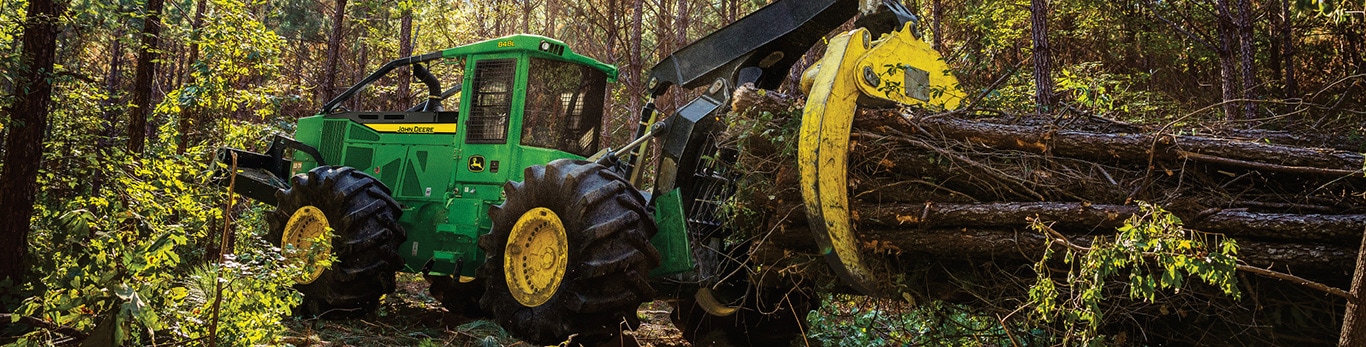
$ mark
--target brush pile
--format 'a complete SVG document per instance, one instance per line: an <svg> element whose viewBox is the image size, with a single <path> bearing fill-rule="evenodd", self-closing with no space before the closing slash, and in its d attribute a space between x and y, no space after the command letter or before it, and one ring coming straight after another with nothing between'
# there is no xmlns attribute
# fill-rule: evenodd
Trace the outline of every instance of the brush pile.
<svg viewBox="0 0 1366 347"><path fill-rule="evenodd" d="M886 272L884 289L926 299L982 302L1007 292L1001 285L1019 290L1034 280L1030 265L1042 258L1048 236L1029 227L1031 217L1044 222L1077 245L1088 245L1096 236L1111 236L1146 202L1162 207L1181 219L1186 229L1236 239L1238 263L1294 275L1346 289L1366 224L1366 140L1328 134L1209 129L1190 126L1139 126L1091 116L984 116L967 112L935 114L908 108L859 110L852 131L848 170L851 216L868 266ZM796 164L797 134L803 100L743 87L734 95L729 129L717 142L738 152L734 223L753 241L748 262L782 275L799 275L827 285L839 280L825 269L807 225Z"/></svg>

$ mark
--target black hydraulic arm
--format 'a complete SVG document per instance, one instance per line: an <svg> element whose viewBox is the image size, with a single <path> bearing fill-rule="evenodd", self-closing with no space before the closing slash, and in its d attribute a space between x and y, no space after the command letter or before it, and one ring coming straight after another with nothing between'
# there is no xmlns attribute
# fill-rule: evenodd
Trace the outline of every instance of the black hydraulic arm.
<svg viewBox="0 0 1366 347"><path fill-rule="evenodd" d="M811 47L831 31L859 13L859 2L855 0L778 0L672 53L650 69L648 87L651 98L667 91L670 86L676 85L686 88L695 88L713 84L717 86L682 109L690 111L705 110L704 114L689 113L688 117L671 117L664 126L669 130L659 133L665 147L688 153L665 153L680 163L679 172L689 172L702 138L700 134L708 131L709 125L697 126L697 122L709 120L708 115L728 111L730 91L738 85L753 82L758 88L775 89L780 86L791 68ZM656 111L653 102L646 104L639 115L641 124L635 138L643 137L647 131L645 124ZM627 158L628 177L638 177L643 147ZM682 176L678 180L689 181L690 177Z"/></svg>
<svg viewBox="0 0 1366 347"><path fill-rule="evenodd" d="M780 0L766 6L674 52L650 69L650 95L660 95L672 84L687 88L697 88L721 79L734 84L754 82L758 88L775 89L781 84L791 66L811 47L825 35L859 13L859 2L855 0ZM744 73L751 81L741 79L741 71L748 68L758 68L761 74Z"/></svg>

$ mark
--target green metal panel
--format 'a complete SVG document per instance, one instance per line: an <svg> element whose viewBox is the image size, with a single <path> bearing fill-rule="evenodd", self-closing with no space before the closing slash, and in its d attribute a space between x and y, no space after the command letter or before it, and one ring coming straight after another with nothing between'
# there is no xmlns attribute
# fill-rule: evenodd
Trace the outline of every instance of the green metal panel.
<svg viewBox="0 0 1366 347"><path fill-rule="evenodd" d="M659 252L661 256L661 265L650 272L650 276L665 276L693 270L694 263L687 235L686 222L678 189L674 189L655 199L655 219L659 230L650 241Z"/></svg>

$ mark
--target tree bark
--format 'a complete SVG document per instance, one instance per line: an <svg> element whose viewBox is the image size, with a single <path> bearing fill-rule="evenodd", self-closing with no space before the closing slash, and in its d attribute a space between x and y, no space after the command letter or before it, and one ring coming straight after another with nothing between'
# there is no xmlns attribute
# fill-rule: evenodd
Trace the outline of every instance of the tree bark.
<svg viewBox="0 0 1366 347"><path fill-rule="evenodd" d="M1283 51L1281 55L1282 63L1284 71L1284 93L1286 98L1295 98L1299 97L1298 85L1294 60L1296 45L1292 38L1291 33L1293 25L1293 19L1290 9L1290 0L1281 0L1279 6L1282 19L1280 24L1279 33Z"/></svg>
<svg viewBox="0 0 1366 347"><path fill-rule="evenodd" d="M319 104L325 103L337 95L335 87L337 70L343 37L343 30L345 13L345 9L348 0L335 0L334 4L334 12L332 20L332 26L327 48L327 56L324 66L322 90L318 94Z"/></svg>
<svg viewBox="0 0 1366 347"><path fill-rule="evenodd" d="M641 74L644 69L641 55L642 49L642 35L643 31L642 27L644 3L644 0L633 0L632 5L631 27L629 44L628 71L626 75L626 84L628 99L628 106L630 110L640 110L643 106L644 89Z"/></svg>
<svg viewBox="0 0 1366 347"><path fill-rule="evenodd" d="M558 38L557 18L559 15L559 7L558 0L546 0L546 7L545 11L546 21L546 27L544 30L546 36L554 38Z"/></svg>
<svg viewBox="0 0 1366 347"><path fill-rule="evenodd" d="M19 81L16 86L13 106L8 110L11 120L5 142L4 166L0 171L0 192L4 192L5 198L0 200L0 232L0 278L21 287L25 282L27 243L36 191L36 179L40 165L52 94L51 74L56 60L55 53L59 7L50 0L29 0L21 41L20 63L24 66L9 73Z"/></svg>
<svg viewBox="0 0 1366 347"><path fill-rule="evenodd" d="M903 258L968 259L988 259L1005 264L1021 264L1038 261L1047 242L1042 233L1024 228L1000 228L970 227L915 229L903 228L861 228L855 234L863 251L893 253ZM1282 271L1287 269L1298 272L1333 275L1350 269L1357 245L1338 243L1331 244L1302 242L1294 243L1239 240L1238 260L1252 266ZM762 237L766 246L806 253L818 252L812 236L813 232L805 225L775 227L772 232ZM1089 246L1094 239L1092 235L1068 234L1066 236L1073 244Z"/></svg>
<svg viewBox="0 0 1366 347"><path fill-rule="evenodd" d="M932 0L931 9L933 41L933 48L942 54L946 52L944 45L943 32L943 25L942 21L943 17L943 7L942 0Z"/></svg>
<svg viewBox="0 0 1366 347"><path fill-rule="evenodd" d="M1219 55L1221 95L1222 108L1225 119L1234 119L1236 106L1233 102L1237 97L1235 78L1235 67L1232 42L1234 34L1232 19L1227 0L1216 0L1215 4L1217 15L1217 33L1219 38L1218 57Z"/></svg>
<svg viewBox="0 0 1366 347"><path fill-rule="evenodd" d="M399 53L399 57L407 57L413 55L412 32L412 9L405 7L401 13L400 24ZM401 110L410 107L413 103L411 99L410 91L411 79L408 65L398 68L397 75L398 76L396 105L394 109Z"/></svg>
<svg viewBox="0 0 1366 347"><path fill-rule="evenodd" d="M1354 299L1347 301L1338 346L1361 346L1366 345L1366 310L1359 306L1366 300L1362 293L1366 290L1366 230L1362 232L1362 243L1357 255L1351 285L1350 296Z"/></svg>
<svg viewBox="0 0 1366 347"><path fill-rule="evenodd" d="M1276 171L1331 175L1354 174L1360 178L1363 163L1366 159L1362 154L1346 151L1298 147L1197 136L1150 134L1101 133L1065 130L1053 130L1036 127L997 124L941 117L918 119L915 124L933 134L984 144L997 148L1003 148L1073 157L1097 159L1146 160L1152 155L1156 159L1189 159L1201 161L1217 161L1221 158L1234 160L1221 163L1235 166L1250 167L1260 163L1265 167L1258 168Z"/></svg>
<svg viewBox="0 0 1366 347"><path fill-rule="evenodd" d="M1253 15L1250 0L1236 0L1238 9L1237 23L1240 53L1242 86L1241 91L1241 98L1245 100L1252 100L1258 97L1256 90L1258 84L1254 64L1255 45L1253 33ZM1256 104L1250 101L1243 101L1243 119L1252 119L1256 117Z"/></svg>
<svg viewBox="0 0 1366 347"><path fill-rule="evenodd" d="M155 88L153 78L156 71L155 61L158 53L161 23L160 17L163 5L163 0L148 0L141 41L141 45L132 88L133 109L131 110L127 130L129 138L127 148L129 152L140 156L144 150L147 134L147 120L152 107L152 93Z"/></svg>
<svg viewBox="0 0 1366 347"><path fill-rule="evenodd" d="M1111 232L1124 224L1129 217L1140 212L1138 206L1065 202L950 204L929 202L922 204L869 204L864 206L854 205L859 225L880 228L894 227L913 228L990 227L1026 226L1030 217L1055 224L1054 229L1083 233L1095 231ZM1189 229L1243 238L1254 238L1267 240L1310 241L1354 241L1357 235L1366 225L1366 215L1355 214L1349 215L1262 213L1241 211L1237 209L1202 211L1173 211Z"/></svg>
<svg viewBox="0 0 1366 347"><path fill-rule="evenodd" d="M1031 33L1033 49L1034 72L1036 92L1035 99L1037 112L1041 114L1049 113L1053 107L1053 99L1054 83L1051 77L1052 64L1050 48L1047 35L1047 17L1048 13L1047 0L1031 0Z"/></svg>

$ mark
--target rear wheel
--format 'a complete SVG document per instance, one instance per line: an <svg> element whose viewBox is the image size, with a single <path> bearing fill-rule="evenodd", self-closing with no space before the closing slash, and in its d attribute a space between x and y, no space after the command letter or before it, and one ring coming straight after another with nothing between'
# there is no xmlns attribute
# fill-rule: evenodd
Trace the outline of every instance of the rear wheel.
<svg viewBox="0 0 1366 347"><path fill-rule="evenodd" d="M395 285L395 274L404 262L397 252L398 247L406 238L406 233L398 223L401 210L398 203L390 197L390 191L378 180L350 167L323 166L292 177L291 188L276 193L278 207L266 216L271 228L267 236L270 242L285 249L308 250L317 237L331 228L334 236L323 245L335 259L330 268L308 266L317 269L297 278L296 288L305 296L297 314L340 318L364 314L374 310L383 295L393 292ZM306 257L295 257L292 261L313 262ZM307 252L286 252L293 254L302 254Z"/></svg>
<svg viewBox="0 0 1366 347"><path fill-rule="evenodd" d="M660 255L648 241L657 231L652 217L646 210L644 197L621 177L606 167L592 162L560 159L543 166L528 167L524 173L525 182L509 182L505 186L506 201L489 212L493 227L490 233L480 237L479 244L487 256L478 273L488 287L479 304L503 327L517 337L536 344L554 344L568 340L572 334L575 343L590 343L612 339L624 328L633 328L640 323L636 313L640 304L653 298L654 291L647 281L648 272L659 265Z"/></svg>

